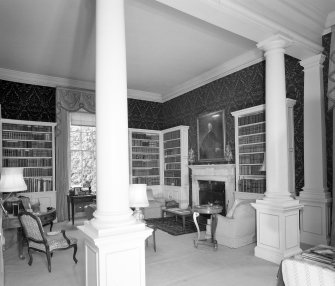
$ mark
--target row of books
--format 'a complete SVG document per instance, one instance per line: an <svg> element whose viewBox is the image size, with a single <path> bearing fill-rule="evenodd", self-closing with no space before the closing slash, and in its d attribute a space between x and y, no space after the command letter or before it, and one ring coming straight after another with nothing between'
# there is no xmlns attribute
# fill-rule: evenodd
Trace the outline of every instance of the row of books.
<svg viewBox="0 0 335 286"><path fill-rule="evenodd" d="M21 133L9 131L3 131L2 135L4 140L14 140L12 139L19 140L40 140L51 141L52 139L52 133Z"/></svg>
<svg viewBox="0 0 335 286"><path fill-rule="evenodd" d="M266 148L266 144L264 143L259 143L261 144L247 145L243 145L239 147L239 151L240 155L242 153L259 152L265 152Z"/></svg>
<svg viewBox="0 0 335 286"><path fill-rule="evenodd" d="M23 172L23 176L26 177L44 177L49 176L50 178L53 174L52 170L53 172L51 165L50 168L24 168Z"/></svg>
<svg viewBox="0 0 335 286"><path fill-rule="evenodd" d="M50 179L48 178L24 178L25 181L27 186L27 192L39 192L52 191L53 189L53 183L51 177Z"/></svg>
<svg viewBox="0 0 335 286"><path fill-rule="evenodd" d="M239 190L240 192L259 193L264 193L266 189L266 180L264 179L259 180L247 179L242 179L240 180L239 181Z"/></svg>
<svg viewBox="0 0 335 286"><path fill-rule="evenodd" d="M153 161L132 161L132 166L135 167L159 167L159 161L155 160L151 160Z"/></svg>
<svg viewBox="0 0 335 286"><path fill-rule="evenodd" d="M3 156L14 157L52 157L52 150L50 149L41 149L43 150L35 149L3 149Z"/></svg>
<svg viewBox="0 0 335 286"><path fill-rule="evenodd" d="M165 156L178 155L180 154L180 148L174 148L176 149L172 149L164 150L164 154Z"/></svg>
<svg viewBox="0 0 335 286"><path fill-rule="evenodd" d="M164 184L168 186L181 186L181 179L179 178L165 178L164 180Z"/></svg>
<svg viewBox="0 0 335 286"><path fill-rule="evenodd" d="M143 140L132 139L132 146L142 146L155 147L159 147L159 141Z"/></svg>
<svg viewBox="0 0 335 286"><path fill-rule="evenodd" d="M29 141L3 141L3 148L32 148L47 149L52 148L52 142L47 142Z"/></svg>
<svg viewBox="0 0 335 286"><path fill-rule="evenodd" d="M3 159L3 166L6 167L45 167L52 166L52 160L51 158L49 159L40 158L36 159L23 159L12 158L8 159Z"/></svg>
<svg viewBox="0 0 335 286"><path fill-rule="evenodd" d="M159 168L153 168L149 169L133 169L132 171L132 175L135 176L150 176L159 175Z"/></svg>
<svg viewBox="0 0 335 286"><path fill-rule="evenodd" d="M241 166L239 167L240 173L240 175L264 175L264 171L260 171L260 166L258 165L252 165L248 166Z"/></svg>
<svg viewBox="0 0 335 286"><path fill-rule="evenodd" d="M181 157L179 156L174 156L172 157L165 157L164 159L165 163L181 162L179 161L181 161Z"/></svg>
<svg viewBox="0 0 335 286"><path fill-rule="evenodd" d="M335 248L330 246L324 245L319 245L312 248L302 252L301 255L304 259L310 260L330 265L334 267L335 267Z"/></svg>
<svg viewBox="0 0 335 286"><path fill-rule="evenodd" d="M135 184L147 184L148 186L153 185L159 185L160 183L160 177L158 176L156 177L140 177L132 178L132 183Z"/></svg>
<svg viewBox="0 0 335 286"><path fill-rule="evenodd" d="M50 126L30 125L24 125L7 123L3 123L3 130L13 130L24 131L43 132L50 132L52 131L52 127Z"/></svg>
<svg viewBox="0 0 335 286"><path fill-rule="evenodd" d="M180 137L180 130L176 130L176 131L169 132L164 134L163 137L164 141L176 139L179 139Z"/></svg>
<svg viewBox="0 0 335 286"><path fill-rule="evenodd" d="M239 126L241 126L255 123L265 121L265 112L261 112L259 113L242 117L239 118L238 121Z"/></svg>
<svg viewBox="0 0 335 286"><path fill-rule="evenodd" d="M242 164L262 164L264 160L264 153L258 153L254 154L240 154L239 159L239 163Z"/></svg>
<svg viewBox="0 0 335 286"><path fill-rule="evenodd" d="M157 140L158 142L159 138L159 135L157 134L153 134L137 133L132 133L132 139L138 139L153 140Z"/></svg>
<svg viewBox="0 0 335 286"><path fill-rule="evenodd" d="M247 127L243 127L239 128L239 136L242 136L252 134L260 133L265 132L265 123L260 123L260 124L248 126Z"/></svg>
<svg viewBox="0 0 335 286"><path fill-rule="evenodd" d="M159 149L158 148L150 147L132 147L132 151L134 152L145 153L159 153Z"/></svg>
<svg viewBox="0 0 335 286"><path fill-rule="evenodd" d="M159 160L159 154L132 154L132 159L136 159L149 160Z"/></svg>
<svg viewBox="0 0 335 286"><path fill-rule="evenodd" d="M165 170L180 170L181 168L181 167L180 163L166 163L165 166Z"/></svg>
<svg viewBox="0 0 335 286"><path fill-rule="evenodd" d="M240 146L242 144L250 144L254 143L265 142L265 134L256 134L258 135L253 135L239 138L239 142Z"/></svg>
<svg viewBox="0 0 335 286"><path fill-rule="evenodd" d="M180 139L175 139L177 140L173 140L165 142L164 143L164 149L171 148L181 147L180 146Z"/></svg>
<svg viewBox="0 0 335 286"><path fill-rule="evenodd" d="M181 171L179 170L167 170L165 171L164 172L164 176L167 177L173 178L176 177L181 177Z"/></svg>

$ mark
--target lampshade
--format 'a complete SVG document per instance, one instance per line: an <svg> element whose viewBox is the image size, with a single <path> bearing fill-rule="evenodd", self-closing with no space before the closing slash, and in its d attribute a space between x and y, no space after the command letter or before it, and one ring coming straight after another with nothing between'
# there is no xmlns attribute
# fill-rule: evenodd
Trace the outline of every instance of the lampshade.
<svg viewBox="0 0 335 286"><path fill-rule="evenodd" d="M23 175L23 168L19 167L3 167L1 171L0 186L0 192L7 193L25 191L27 190L27 186L24 180Z"/></svg>
<svg viewBox="0 0 335 286"><path fill-rule="evenodd" d="M142 207L146 207L150 205L149 204L147 197L146 190L147 185L145 184L131 184L129 187L129 206L132 207L138 208Z"/></svg>
<svg viewBox="0 0 335 286"><path fill-rule="evenodd" d="M266 153L264 153L264 158L263 163L259 170L260 171L261 171L265 172L266 170Z"/></svg>

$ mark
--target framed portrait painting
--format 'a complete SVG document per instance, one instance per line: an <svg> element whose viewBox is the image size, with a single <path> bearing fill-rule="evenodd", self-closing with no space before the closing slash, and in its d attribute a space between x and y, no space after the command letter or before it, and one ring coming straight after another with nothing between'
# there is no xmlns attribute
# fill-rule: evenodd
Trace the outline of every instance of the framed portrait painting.
<svg viewBox="0 0 335 286"><path fill-rule="evenodd" d="M224 153L226 140L225 132L226 134L225 125L225 113L223 109L219 111L213 112L205 114L199 116L197 120L198 150L198 160L203 162L216 161L224 161Z"/></svg>

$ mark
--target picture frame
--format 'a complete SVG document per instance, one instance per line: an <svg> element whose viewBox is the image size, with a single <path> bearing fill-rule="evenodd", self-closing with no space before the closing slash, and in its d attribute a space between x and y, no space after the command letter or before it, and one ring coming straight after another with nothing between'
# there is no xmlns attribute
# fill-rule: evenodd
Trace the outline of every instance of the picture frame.
<svg viewBox="0 0 335 286"><path fill-rule="evenodd" d="M226 136L226 132L225 109L217 111L199 115L197 119L197 132L198 154L198 162L207 162L224 161L225 156Z"/></svg>

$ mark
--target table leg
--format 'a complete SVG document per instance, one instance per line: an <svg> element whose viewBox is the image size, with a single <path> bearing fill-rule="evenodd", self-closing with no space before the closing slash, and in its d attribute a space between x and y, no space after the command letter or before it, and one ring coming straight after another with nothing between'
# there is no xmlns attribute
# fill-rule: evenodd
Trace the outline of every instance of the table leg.
<svg viewBox="0 0 335 286"><path fill-rule="evenodd" d="M216 234L215 236L217 224L217 214L212 214L211 230L211 234L213 245L214 243L214 248L217 249L218 247L216 239Z"/></svg>
<svg viewBox="0 0 335 286"><path fill-rule="evenodd" d="M71 201L72 216L72 225L74 225L74 203L75 202Z"/></svg>
<svg viewBox="0 0 335 286"><path fill-rule="evenodd" d="M23 230L20 226L18 229L17 227L17 234L18 246L19 258L21 259L25 259L25 256L23 254Z"/></svg>
<svg viewBox="0 0 335 286"><path fill-rule="evenodd" d="M67 203L68 217L68 221L70 221L70 204L69 197L67 197Z"/></svg>
<svg viewBox="0 0 335 286"><path fill-rule="evenodd" d="M50 225L50 233L52 231L53 223L51 220Z"/></svg>
<svg viewBox="0 0 335 286"><path fill-rule="evenodd" d="M198 241L200 240L200 233L201 235L199 227L197 220L198 215L199 217L199 213L195 212L193 214L193 219L196 226L198 235L197 239L194 239L194 245L197 249L198 245Z"/></svg>
<svg viewBox="0 0 335 286"><path fill-rule="evenodd" d="M182 220L183 226L182 230L185 232L185 216L182 216Z"/></svg>
<svg viewBox="0 0 335 286"><path fill-rule="evenodd" d="M154 250L156 253L156 242L155 235L156 229L155 227L152 234L153 236L153 242Z"/></svg>

